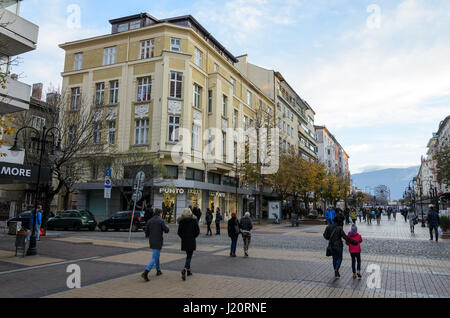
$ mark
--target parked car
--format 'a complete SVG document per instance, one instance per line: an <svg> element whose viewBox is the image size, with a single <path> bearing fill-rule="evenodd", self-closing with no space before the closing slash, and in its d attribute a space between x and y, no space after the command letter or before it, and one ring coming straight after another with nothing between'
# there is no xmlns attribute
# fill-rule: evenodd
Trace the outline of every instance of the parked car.
<svg viewBox="0 0 450 318"><path fill-rule="evenodd" d="M91 212L84 210L67 210L59 213L54 217L49 219L47 223L47 229L53 230L58 229L62 229L66 230L69 229L73 229L77 231L86 228L93 232L96 229L97 223L94 216Z"/></svg>
<svg viewBox="0 0 450 318"><path fill-rule="evenodd" d="M122 229L130 229L131 220L132 216L132 211L121 211L117 212L109 218L99 222L98 226L103 233L111 229L118 231ZM143 229L145 225L144 218L144 211L136 211L134 217L133 221L132 230L134 232L138 231L139 229Z"/></svg>
<svg viewBox="0 0 450 318"><path fill-rule="evenodd" d="M7 227L9 227L11 221L12 222L22 222L22 227L29 229L31 229L31 225L32 215L33 211L29 210L31 211L25 211L21 213L17 216L8 220L7 221ZM49 218L53 217L55 216L53 212L50 212L49 214Z"/></svg>

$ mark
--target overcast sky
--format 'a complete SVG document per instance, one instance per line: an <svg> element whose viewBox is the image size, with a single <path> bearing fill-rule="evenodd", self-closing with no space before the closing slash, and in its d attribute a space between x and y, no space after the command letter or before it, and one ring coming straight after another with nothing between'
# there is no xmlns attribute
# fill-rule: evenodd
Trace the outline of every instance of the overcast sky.
<svg viewBox="0 0 450 318"><path fill-rule="evenodd" d="M406 167L420 164L420 157L426 153L426 144L446 116L450 114L450 0L365 1L341 0L233 0L223 1L201 0L196 1L92 0L26 0L22 2L21 16L40 26L38 49L21 56L22 63L14 69L27 84L42 82L45 90L51 86L60 87L65 53L58 47L59 43L110 33L108 20L142 12L161 18L191 14L234 55L248 54L250 62L266 68L280 71L301 96L312 106L316 113L316 124L325 125L333 133L350 156L350 168L353 174L376 167ZM79 24L76 18L79 7Z"/></svg>

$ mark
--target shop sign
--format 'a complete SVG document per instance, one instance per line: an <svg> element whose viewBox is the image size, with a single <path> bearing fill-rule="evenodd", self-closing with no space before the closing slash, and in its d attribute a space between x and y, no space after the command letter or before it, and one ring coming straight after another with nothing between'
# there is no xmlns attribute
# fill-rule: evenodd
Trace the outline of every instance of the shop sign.
<svg viewBox="0 0 450 318"><path fill-rule="evenodd" d="M160 194L184 194L185 192L185 190L181 188L160 188Z"/></svg>
<svg viewBox="0 0 450 318"><path fill-rule="evenodd" d="M213 196L221 198L225 198L226 196L226 194L225 193L217 192L210 192L210 196L213 197Z"/></svg>
<svg viewBox="0 0 450 318"><path fill-rule="evenodd" d="M30 166L13 164L9 163L0 163L0 183L36 183L39 168L35 166ZM41 168L40 182L43 183L49 182L51 173L50 169L46 168Z"/></svg>
<svg viewBox="0 0 450 318"><path fill-rule="evenodd" d="M193 195L199 195L201 194L201 190L195 189L188 189L187 193Z"/></svg>

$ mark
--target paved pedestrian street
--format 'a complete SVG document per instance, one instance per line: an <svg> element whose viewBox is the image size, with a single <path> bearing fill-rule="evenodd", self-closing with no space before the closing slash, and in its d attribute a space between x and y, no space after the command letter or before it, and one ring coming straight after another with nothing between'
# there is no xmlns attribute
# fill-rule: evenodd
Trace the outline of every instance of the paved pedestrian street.
<svg viewBox="0 0 450 318"><path fill-rule="evenodd" d="M359 232L363 237L362 250L363 280L353 280L351 270L351 261L348 248L344 246L344 259L341 270L341 280L335 280L331 259L325 256L326 242L322 236L325 225L306 225L294 228L290 224L272 225L257 225L253 233L249 258L243 258L242 240L239 241L237 258L229 258L229 241L224 226L221 236L205 237L206 228L202 227L202 233L197 241L198 249L194 254L192 265L193 276L182 282L180 272L184 266L185 254L180 251L180 242L176 234L176 226L170 226L171 231L165 238L165 245L161 254L162 276L157 277L154 268L149 276L151 281L145 284L140 275L151 258L152 253L142 232L132 233L132 241L128 242L128 232L54 232L55 237L42 239L38 244L39 255L34 257L14 257L14 237L0 234L0 285L4 287L0 291L0 297L93 298L246 298L254 299L267 298L428 298L450 297L450 242L442 240L438 243L429 241L428 228L417 226L415 235L410 233L408 224L403 219L391 220L384 218L381 225L358 223ZM81 272L81 289L70 289L66 286L69 274L66 268L72 264L80 265ZM349 232L349 225L344 230Z"/></svg>

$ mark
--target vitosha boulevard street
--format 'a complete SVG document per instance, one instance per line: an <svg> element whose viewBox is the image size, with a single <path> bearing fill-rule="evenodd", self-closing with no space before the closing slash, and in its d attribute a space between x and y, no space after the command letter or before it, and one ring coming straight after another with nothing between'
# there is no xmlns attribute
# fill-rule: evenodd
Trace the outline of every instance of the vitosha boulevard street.
<svg viewBox="0 0 450 318"><path fill-rule="evenodd" d="M249 0L80 1L64 0L42 1L0 0L0 303L30 312L67 314L67 308L83 309L90 301L100 310L126 308L134 315L137 307L153 317L158 308L168 317L189 314L228 317L235 314L282 314L283 309L305 314L307 303L322 316L325 310L355 316L414 298L411 308L421 307L417 299L450 299L450 4L448 0L365 0L361 1ZM40 303L64 303L64 311L51 310ZM365 308L358 312L355 303Z"/></svg>
<svg viewBox="0 0 450 318"><path fill-rule="evenodd" d="M357 222L359 232L363 236L362 250L362 280L352 279L351 260L346 246L340 279L336 281L330 258L325 257L326 242L322 235L326 226L301 226L295 229L289 224L255 226L248 258L244 258L241 237L239 241L236 258L229 258L229 239L226 234L205 237L207 228L203 227L198 242L198 251L194 253L191 266L193 275L183 282L180 273L184 265L185 254L180 251L180 241L176 234L176 227L171 227L161 254L161 264L162 276L156 276L155 269L149 274L150 282L144 282L140 276L152 255L143 232L132 233L132 241L128 242L128 232L54 232L59 237L42 239L39 243L39 256L16 258L11 250L15 238L2 234L0 249L0 297L33 297L136 298L253 298L351 298L355 297L398 298L434 298L450 296L450 242L430 242L427 228L416 228L415 234L410 233L409 226L404 220L390 221L384 216L380 225ZM66 284L70 274L66 269L72 264L79 265L81 270L81 289L69 289ZM368 286L367 280L371 274L366 271L370 265L379 266L380 286Z"/></svg>

